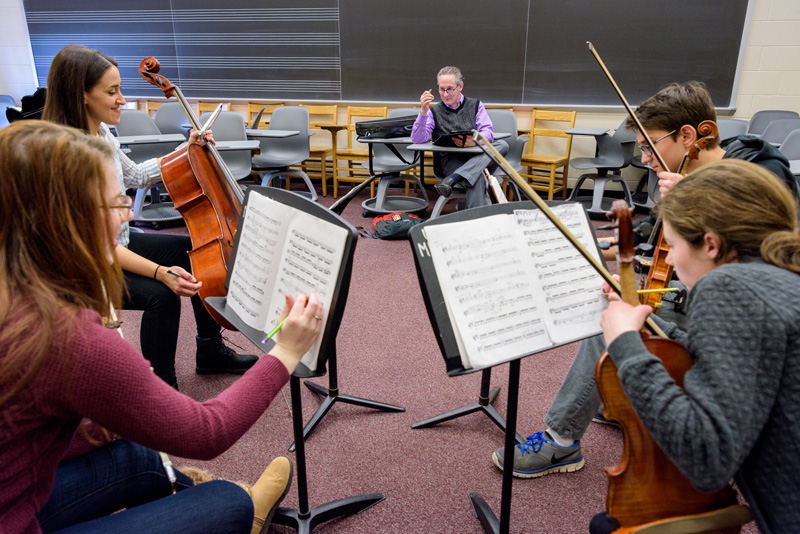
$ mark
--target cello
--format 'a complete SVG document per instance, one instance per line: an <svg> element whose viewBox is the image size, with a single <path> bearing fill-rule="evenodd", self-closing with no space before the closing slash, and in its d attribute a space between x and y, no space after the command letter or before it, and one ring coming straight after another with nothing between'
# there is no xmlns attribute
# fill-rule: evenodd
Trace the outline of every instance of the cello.
<svg viewBox="0 0 800 534"><path fill-rule="evenodd" d="M739 526L749 518L749 509L738 505L736 494L729 486L713 493L703 493L694 488L656 443L628 400L617 374L617 368L608 353L604 352L598 361L595 374L597 387L604 404L604 416L619 422L623 435L623 452L618 465L606 469L609 480L607 495L607 513L618 520L622 528L614 532L621 534L648 523L660 522L697 521L699 517L706 521L712 521L704 532L723 534L734 534L740 532ZM614 201L610 217L616 219L615 231L623 301L634 306L639 305L633 264L635 254L630 210L624 200ZM674 381L682 388L684 375L694 362L683 345L673 340L660 338L643 331L642 338L648 351L659 358Z"/></svg>
<svg viewBox="0 0 800 534"><path fill-rule="evenodd" d="M245 195L212 143L207 143L203 146L190 144L162 158L159 162L163 182L176 208L185 220L192 244L192 250L188 252L193 275L203 283L198 293L211 316L223 327L232 330L237 329L205 302L208 296L223 296L227 294L224 284ZM195 129L200 130L199 122L179 89L163 76L159 75L160 63L153 57L147 57L140 63L139 72L144 79L162 89L167 98L175 95Z"/></svg>

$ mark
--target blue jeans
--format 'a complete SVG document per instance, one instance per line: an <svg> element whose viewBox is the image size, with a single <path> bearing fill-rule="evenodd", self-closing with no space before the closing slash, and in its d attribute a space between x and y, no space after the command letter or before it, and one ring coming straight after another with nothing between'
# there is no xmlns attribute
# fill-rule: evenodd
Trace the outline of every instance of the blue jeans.
<svg viewBox="0 0 800 534"><path fill-rule="evenodd" d="M252 526L254 512L251 498L246 492L234 484L224 481L214 481L195 486L189 478L176 470L176 494L172 496L172 489L156 452L126 440L120 440L82 456L61 462L56 473L55 483L49 499L37 516L43 532L74 533L137 532L160 533L190 532L197 533L226 533L249 532Z"/></svg>
<svg viewBox="0 0 800 534"><path fill-rule="evenodd" d="M576 355L565 379L544 419L546 425L565 438L580 440L602 404L595 382L594 372L598 358L606 348L604 339L602 334L581 341Z"/></svg>

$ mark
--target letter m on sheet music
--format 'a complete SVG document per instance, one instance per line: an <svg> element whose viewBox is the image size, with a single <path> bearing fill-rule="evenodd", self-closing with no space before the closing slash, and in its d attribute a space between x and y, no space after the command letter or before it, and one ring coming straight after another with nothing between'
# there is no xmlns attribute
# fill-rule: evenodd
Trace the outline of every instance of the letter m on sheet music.
<svg viewBox="0 0 800 534"><path fill-rule="evenodd" d="M417 243L418 248L420 256L424 257L425 256L431 257L428 247L427 242L428 241L424 242Z"/></svg>

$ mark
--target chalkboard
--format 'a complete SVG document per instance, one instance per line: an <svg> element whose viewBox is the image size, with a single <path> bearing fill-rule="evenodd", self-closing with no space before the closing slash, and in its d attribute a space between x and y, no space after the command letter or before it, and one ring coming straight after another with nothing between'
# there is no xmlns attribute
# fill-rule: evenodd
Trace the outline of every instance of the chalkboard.
<svg viewBox="0 0 800 534"><path fill-rule="evenodd" d="M675 0L668 2L633 0L531 0L436 2L417 0L272 0L267 4L253 0L171 0L116 1L113 10L102 0L23 0L40 84L44 86L50 61L62 47L75 41L98 49L119 60L124 92L128 97L160 97L160 91L139 78L136 67L143 57L153 55L162 62L162 73L182 89L188 98L417 102L422 91L435 88L437 70L444 65L459 65L465 77L465 93L489 103L552 106L619 106L619 101L585 44L591 41L630 102L635 105L668 83L695 79L706 83L718 108L731 108L735 103L735 88L751 0Z"/></svg>

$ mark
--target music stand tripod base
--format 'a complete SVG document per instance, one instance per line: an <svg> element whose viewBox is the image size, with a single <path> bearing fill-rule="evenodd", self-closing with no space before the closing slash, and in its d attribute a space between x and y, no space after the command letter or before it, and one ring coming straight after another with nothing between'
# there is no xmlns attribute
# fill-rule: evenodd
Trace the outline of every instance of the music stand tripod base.
<svg viewBox="0 0 800 534"><path fill-rule="evenodd" d="M506 431L506 421L497 411L492 405L500 390L500 386L496 386L490 389L491 373L491 368L487 368L482 371L481 387L478 401L416 423L411 425L411 429L426 428L476 412L481 411L486 415L504 432ZM525 441L522 436L517 433L515 437L518 443L524 443Z"/></svg>
<svg viewBox="0 0 800 534"><path fill-rule="evenodd" d="M335 355L331 355L328 360L328 365L329 387L327 388L306 380L304 383L311 391L325 397L322 403L307 424L303 430L303 439L306 440L317 425L337 401L387 412L404 412L405 408L398 406L339 393L336 359ZM296 441L289 446L289 451L292 452L296 449Z"/></svg>
<svg viewBox="0 0 800 534"><path fill-rule="evenodd" d="M272 521L275 524L287 526L294 529L300 534L309 534L317 525L339 517L344 517L361 513L384 500L385 496L381 493L373 493L340 499L313 508L303 516L299 510L280 507L277 509Z"/></svg>
<svg viewBox="0 0 800 534"><path fill-rule="evenodd" d="M370 508L386 498L382 493L364 494L337 500L309 509L308 498L308 489L305 458L305 444L303 439L298 442L295 461L297 469L297 481L299 505L297 509L279 507L273 518L274 523L291 527L301 534L309 534L317 525L336 518L358 514ZM293 429L296 441L303 434L302 417L302 408L299 378L293 373L290 378L291 401L293 416Z"/></svg>

